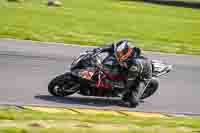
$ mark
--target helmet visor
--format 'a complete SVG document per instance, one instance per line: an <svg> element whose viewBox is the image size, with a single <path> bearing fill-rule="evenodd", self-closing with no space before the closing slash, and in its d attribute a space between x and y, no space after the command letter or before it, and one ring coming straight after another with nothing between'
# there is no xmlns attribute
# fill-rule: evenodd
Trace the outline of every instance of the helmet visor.
<svg viewBox="0 0 200 133"><path fill-rule="evenodd" d="M123 51L125 50L119 51L117 51L117 58L119 62L123 62L124 61L130 57L133 51L133 49L132 48L128 48L128 51Z"/></svg>

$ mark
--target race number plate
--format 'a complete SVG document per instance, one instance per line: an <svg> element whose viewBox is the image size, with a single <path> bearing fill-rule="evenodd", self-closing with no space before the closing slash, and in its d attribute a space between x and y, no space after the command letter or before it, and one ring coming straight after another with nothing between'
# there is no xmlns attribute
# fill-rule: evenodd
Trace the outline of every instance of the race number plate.
<svg viewBox="0 0 200 133"><path fill-rule="evenodd" d="M94 72L85 70L83 71L82 72L82 78L89 80L91 80L91 79L94 74Z"/></svg>

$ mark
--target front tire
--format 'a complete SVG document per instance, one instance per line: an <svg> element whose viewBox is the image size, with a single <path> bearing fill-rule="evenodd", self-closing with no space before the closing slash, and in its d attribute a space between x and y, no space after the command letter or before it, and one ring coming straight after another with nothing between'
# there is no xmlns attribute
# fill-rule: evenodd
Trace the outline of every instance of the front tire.
<svg viewBox="0 0 200 133"><path fill-rule="evenodd" d="M58 76L52 80L50 82L48 86L48 91L51 95L56 96L64 97L65 96L71 95L78 91L79 87L77 83L76 84L74 80L73 82L73 79L70 73L68 73Z"/></svg>
<svg viewBox="0 0 200 133"><path fill-rule="evenodd" d="M146 90L144 92L140 99L144 99L149 97L153 95L157 90L159 86L159 82L156 78L152 78L152 79Z"/></svg>

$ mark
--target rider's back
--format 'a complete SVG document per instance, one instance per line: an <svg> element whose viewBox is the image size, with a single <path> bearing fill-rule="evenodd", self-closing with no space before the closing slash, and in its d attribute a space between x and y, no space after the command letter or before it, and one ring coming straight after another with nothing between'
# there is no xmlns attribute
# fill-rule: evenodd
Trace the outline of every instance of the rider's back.
<svg viewBox="0 0 200 133"><path fill-rule="evenodd" d="M151 79L152 75L152 67L151 62L148 58L142 56L135 58L133 57L130 59L128 65L129 65L128 68L128 77L132 78L135 79L133 78L147 79Z"/></svg>

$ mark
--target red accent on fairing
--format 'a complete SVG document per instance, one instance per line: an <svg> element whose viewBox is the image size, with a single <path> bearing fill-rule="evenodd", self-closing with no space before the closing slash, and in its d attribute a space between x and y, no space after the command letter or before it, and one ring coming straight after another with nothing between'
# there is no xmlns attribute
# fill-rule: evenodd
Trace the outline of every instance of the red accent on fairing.
<svg viewBox="0 0 200 133"><path fill-rule="evenodd" d="M102 76L104 77L100 77L102 78L96 82L96 86L97 88L108 89L108 90L112 89L112 86L110 84L106 84L104 81L105 78L106 80L106 75Z"/></svg>
<svg viewBox="0 0 200 133"><path fill-rule="evenodd" d="M107 77L107 78L111 80L116 81L126 80L127 78L123 76L119 75L112 75L108 73L110 72L105 72L105 74Z"/></svg>
<svg viewBox="0 0 200 133"><path fill-rule="evenodd" d="M96 84L97 88L106 89L107 90L111 90L112 88L113 87L109 84L105 84L107 83L101 82L99 85L98 81Z"/></svg>
<svg viewBox="0 0 200 133"><path fill-rule="evenodd" d="M110 90L112 89L112 85L111 84L107 84L103 81L106 79L116 81L126 80L126 77L125 77L118 75L112 75L107 72L103 72L106 74L102 77L101 78L101 79L96 82L96 87L98 88Z"/></svg>

